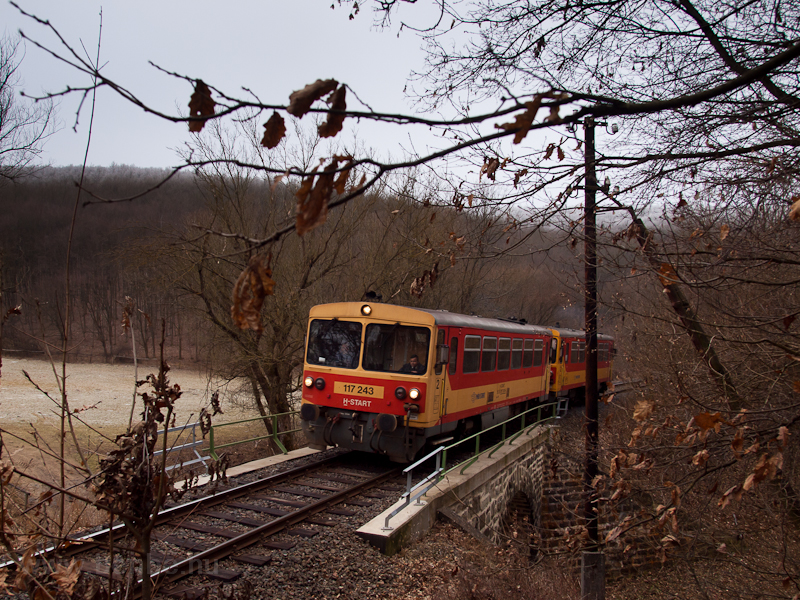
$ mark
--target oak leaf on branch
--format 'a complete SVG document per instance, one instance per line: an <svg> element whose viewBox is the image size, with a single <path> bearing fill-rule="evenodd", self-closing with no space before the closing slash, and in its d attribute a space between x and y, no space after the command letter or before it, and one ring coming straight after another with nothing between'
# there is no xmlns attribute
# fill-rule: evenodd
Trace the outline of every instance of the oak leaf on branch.
<svg viewBox="0 0 800 600"><path fill-rule="evenodd" d="M189 109L191 117L205 117L200 120L193 120L189 121L189 128L190 132L199 133L203 128L207 119L215 114L215 103L212 99L210 89L202 80L198 79L195 83L195 89L190 98Z"/></svg>
<svg viewBox="0 0 800 600"><path fill-rule="evenodd" d="M261 141L261 145L269 149L275 148L285 136L286 128L283 118L276 110L264 125L265 131Z"/></svg>
<svg viewBox="0 0 800 600"><path fill-rule="evenodd" d="M495 182L495 173L498 167L500 167L500 162L498 158L493 158L485 157L483 166L481 168L479 176L479 181L485 173L487 178Z"/></svg>
<svg viewBox="0 0 800 600"><path fill-rule="evenodd" d="M330 100L331 108L327 115L327 120L318 126L318 132L321 137L335 137L342 129L345 118L346 102L346 89L345 85L340 85L333 93Z"/></svg>
<svg viewBox="0 0 800 600"><path fill-rule="evenodd" d="M537 95L530 101L525 103L526 108L523 112L516 115L514 122L499 124L495 124L495 128L510 131L516 131L513 141L514 144L518 144L526 137L540 107L543 97L542 95Z"/></svg>
<svg viewBox="0 0 800 600"><path fill-rule="evenodd" d="M301 236L312 229L324 223L327 217L328 203L333 192L344 189L351 167L346 164L338 180L334 180L340 161L347 161L352 164L352 157L348 156L334 155L322 172L318 174L316 169L302 181L301 186L295 194L298 200L297 209L296 228L297 234Z"/></svg>
<svg viewBox="0 0 800 600"><path fill-rule="evenodd" d="M265 297L273 294L275 283L271 278L272 272L269 266L271 257L264 258L261 254L250 258L248 265L241 273L234 286L232 297L233 303L231 309L231 315L235 325L241 329L251 329L260 334L263 330L260 313Z"/></svg>
<svg viewBox="0 0 800 600"><path fill-rule="evenodd" d="M335 79L321 80L317 79L314 83L308 85L301 90L298 90L290 94L290 103L287 108L287 112L292 115L299 118L305 115L310 109L313 102L332 92L336 89L338 83Z"/></svg>

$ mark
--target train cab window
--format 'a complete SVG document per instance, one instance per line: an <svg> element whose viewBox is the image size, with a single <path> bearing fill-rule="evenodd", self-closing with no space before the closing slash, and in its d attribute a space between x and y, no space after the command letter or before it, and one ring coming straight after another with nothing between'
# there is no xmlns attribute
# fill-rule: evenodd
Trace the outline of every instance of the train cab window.
<svg viewBox="0 0 800 600"><path fill-rule="evenodd" d="M481 372L487 372L494 371L497 363L497 338L491 337L483 337L483 349L481 357Z"/></svg>
<svg viewBox="0 0 800 600"><path fill-rule="evenodd" d="M598 344L598 362L604 363L608 361L608 344L604 343Z"/></svg>
<svg viewBox="0 0 800 600"><path fill-rule="evenodd" d="M524 368L530 368L533 363L533 357L534 339L525 339L524 342L523 365Z"/></svg>
<svg viewBox="0 0 800 600"><path fill-rule="evenodd" d="M497 360L497 370L508 370L510 365L511 351L511 338L500 338L499 342Z"/></svg>
<svg viewBox="0 0 800 600"><path fill-rule="evenodd" d="M348 321L315 319L310 323L306 359L308 364L351 369L357 369L360 355L362 323Z"/></svg>
<svg viewBox="0 0 800 600"><path fill-rule="evenodd" d="M423 375L427 372L428 358L428 353L430 346L430 329L423 327L406 326L399 324L372 323L366 326L363 366L365 370Z"/></svg>
<svg viewBox="0 0 800 600"><path fill-rule="evenodd" d="M514 339L512 342L511 365L511 369L517 369L521 368L522 364L523 348L523 339Z"/></svg>
<svg viewBox="0 0 800 600"><path fill-rule="evenodd" d="M466 335L465 338L463 353L463 373L478 373L480 366L481 344L481 336Z"/></svg>
<svg viewBox="0 0 800 600"><path fill-rule="evenodd" d="M451 375L456 373L457 366L458 348L458 337L452 337L450 341L450 346L449 365L448 370Z"/></svg>
<svg viewBox="0 0 800 600"><path fill-rule="evenodd" d="M537 367L542 365L543 359L543 352L544 342L540 339L536 339L534 343L534 359L533 366Z"/></svg>
<svg viewBox="0 0 800 600"><path fill-rule="evenodd" d="M550 356L550 363L554 365L557 361L558 355L558 340L554 338L551 339Z"/></svg>

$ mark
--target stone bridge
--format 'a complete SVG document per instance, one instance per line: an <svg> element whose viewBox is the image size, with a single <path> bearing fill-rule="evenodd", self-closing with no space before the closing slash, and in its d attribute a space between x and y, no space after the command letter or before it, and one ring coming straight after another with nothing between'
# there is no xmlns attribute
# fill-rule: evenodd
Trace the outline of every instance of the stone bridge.
<svg viewBox="0 0 800 600"><path fill-rule="evenodd" d="M423 536L430 530L439 516L443 515L484 540L497 544L503 541L503 526L511 511L524 512L531 526L529 544L533 552L567 554L569 564L578 569L580 559L583 501L582 462L552 451L553 440L559 433L558 426L547 425L534 427L490 456L484 455L462 473L456 470L447 475L423 497L424 505L412 503L389 520L390 530L384 529L387 515L401 506L400 501L358 530L359 535L388 555L394 554ZM657 542L648 536L624 547L620 540L605 549L607 574L613 576L657 561ZM600 533L602 539L615 522L637 509L633 501L623 505L601 508Z"/></svg>

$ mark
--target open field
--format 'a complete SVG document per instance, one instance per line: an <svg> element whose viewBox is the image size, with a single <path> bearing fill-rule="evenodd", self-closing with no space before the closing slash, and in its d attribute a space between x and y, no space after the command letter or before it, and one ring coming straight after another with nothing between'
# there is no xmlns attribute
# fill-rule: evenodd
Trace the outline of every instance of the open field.
<svg viewBox="0 0 800 600"><path fill-rule="evenodd" d="M80 417L93 427L115 433L127 426L134 389L134 365L121 365L76 363L67 365L67 394L71 409L84 409ZM59 423L60 410L50 399L27 380L23 373L27 372L35 383L54 398L59 399L58 388L52 367L49 362L37 359L4 357L0 382L0 421L5 428L15 424L26 426L32 424L38 428ZM179 423L193 422L215 389L220 388L224 413L216 418L214 424L247 418L256 415L226 401L228 396L222 382L210 380L206 374L194 370L174 368L168 374L171 383L180 385L183 394L176 405ZM138 379L144 379L147 374L154 372L156 368L139 366ZM150 386L143 386L139 391L148 391Z"/></svg>
<svg viewBox="0 0 800 600"><path fill-rule="evenodd" d="M4 358L0 378L0 426L6 432L3 436L3 458L10 459L16 467L52 480L54 465L52 455L57 453L60 424L60 409L48 395L57 401L60 397L52 366L47 361L28 358ZM77 439L92 464L111 447L110 442L127 428L134 388L134 369L132 365L121 365L75 363L67 365L67 392L71 411L79 410L74 420ZM169 373L170 384L180 384L183 394L176 404L175 426L195 423L203 406L207 405L212 393L219 388L223 414L213 417L214 426L257 417L256 410L243 404L239 392L240 382L215 381L200 371L175 367ZM257 438L266 434L260 419L252 422L224 427L216 432L215 440L217 445ZM223 449L232 465L273 453L267 440L259 440ZM191 441L189 431L177 438L171 436L170 445L179 445ZM187 450L180 455L174 454L169 461L191 459L195 456ZM155 368L139 366L138 378L143 379ZM33 438L38 437L40 447L52 449L51 457L37 448ZM77 462L72 444L68 443L67 453ZM199 451L208 455L208 437ZM26 378L23 371L28 373L41 391ZM139 392L149 391L149 385L139 387ZM302 443L301 436L295 435L296 443ZM136 411L142 411L139 398ZM198 427L196 434L200 439L201 433ZM134 422L140 415L134 412Z"/></svg>

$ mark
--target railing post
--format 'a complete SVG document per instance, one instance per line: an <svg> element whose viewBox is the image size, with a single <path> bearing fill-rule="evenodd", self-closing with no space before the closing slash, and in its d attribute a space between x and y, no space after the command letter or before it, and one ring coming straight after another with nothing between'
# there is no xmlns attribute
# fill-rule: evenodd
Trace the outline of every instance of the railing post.
<svg viewBox="0 0 800 600"><path fill-rule="evenodd" d="M219 458L216 452L215 447L215 439L214 434L215 426L211 425L209 432L209 453L215 461L219 461Z"/></svg>

